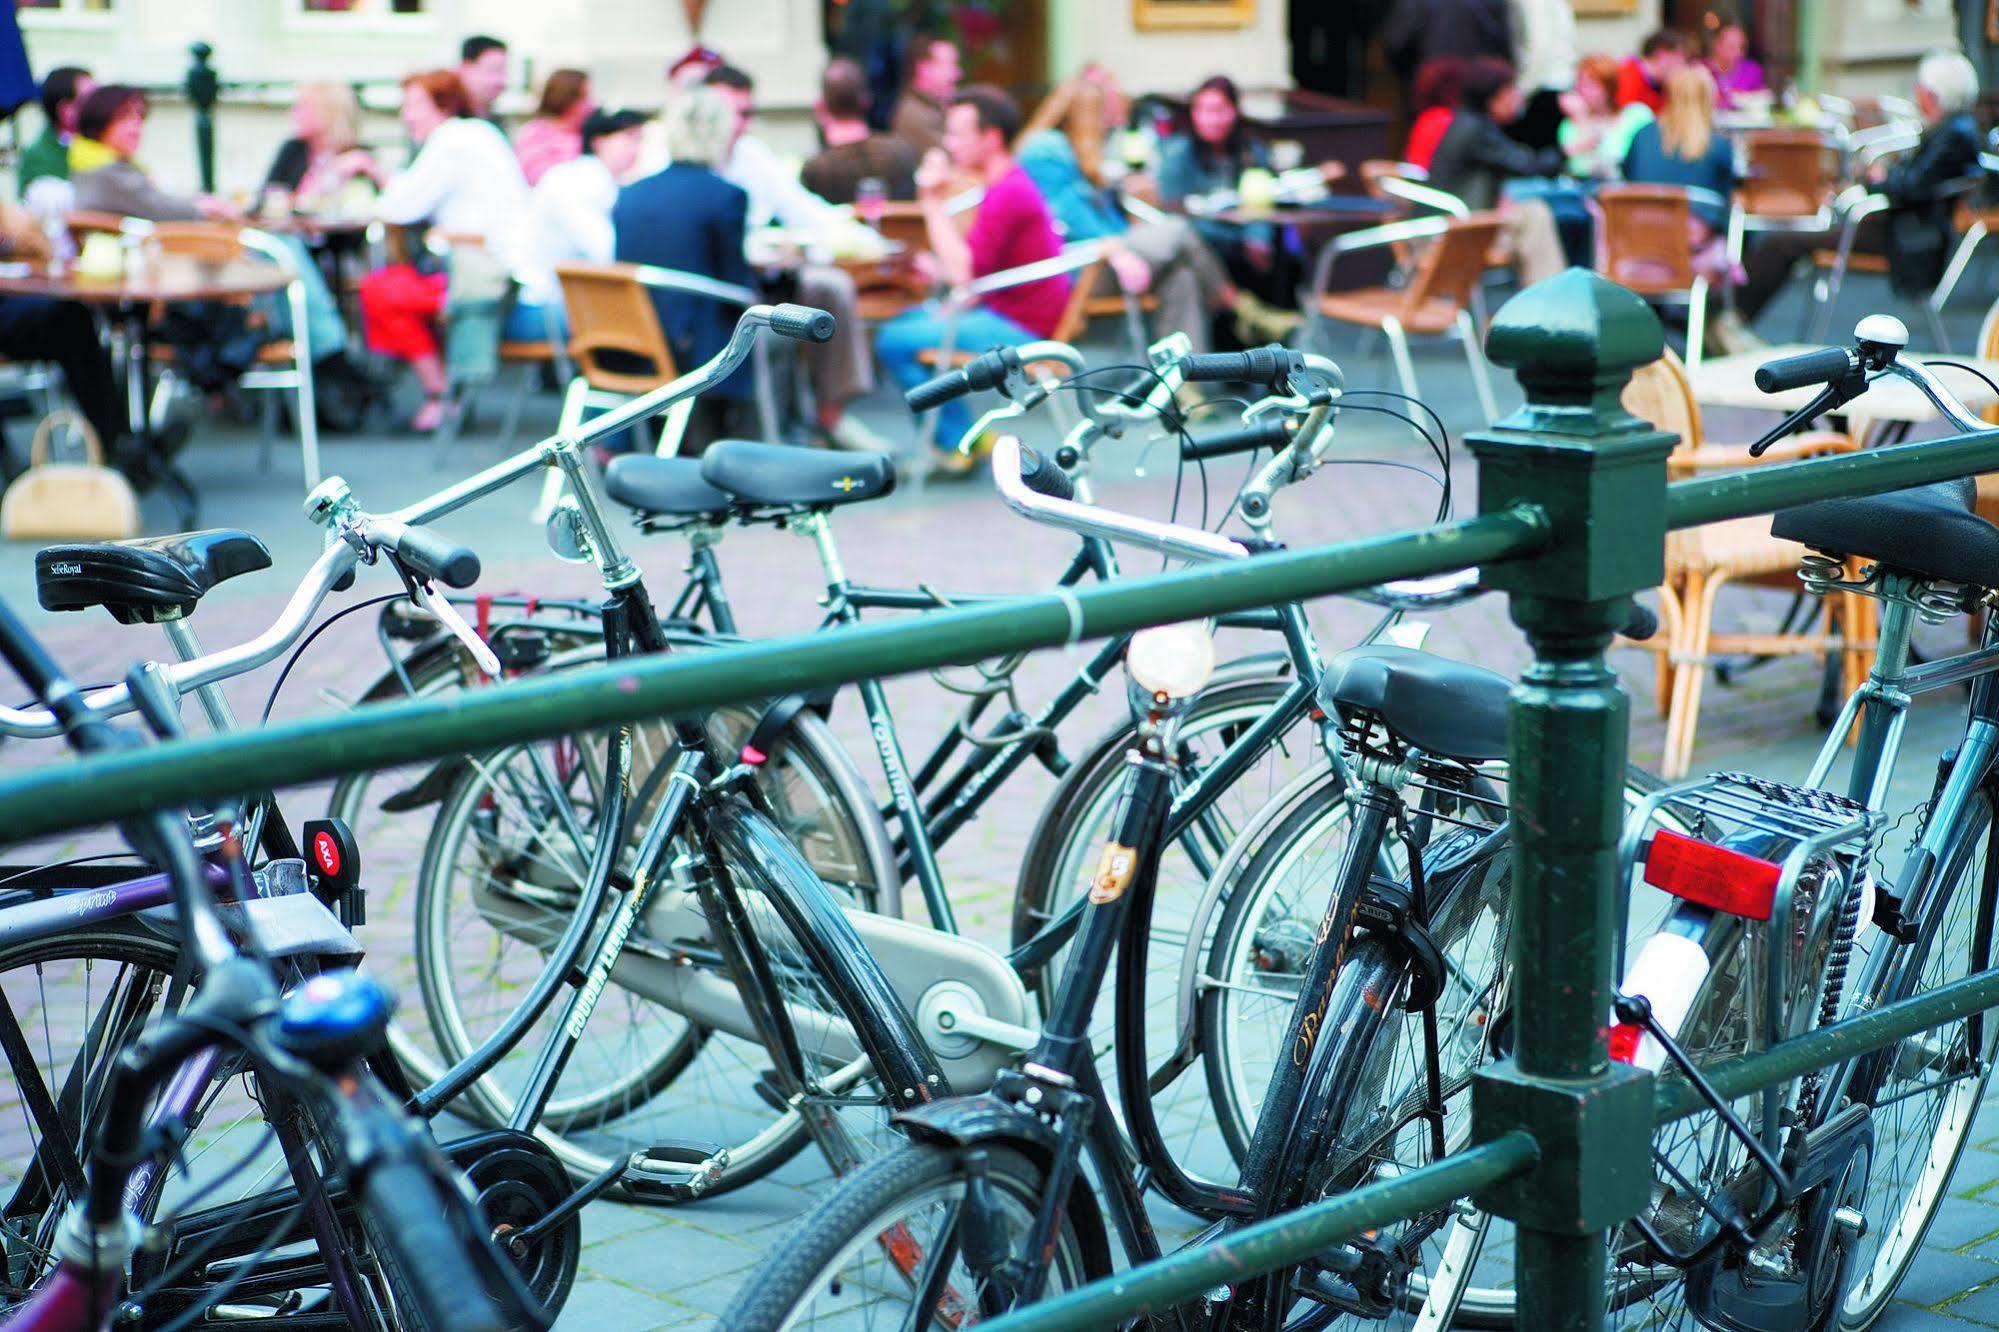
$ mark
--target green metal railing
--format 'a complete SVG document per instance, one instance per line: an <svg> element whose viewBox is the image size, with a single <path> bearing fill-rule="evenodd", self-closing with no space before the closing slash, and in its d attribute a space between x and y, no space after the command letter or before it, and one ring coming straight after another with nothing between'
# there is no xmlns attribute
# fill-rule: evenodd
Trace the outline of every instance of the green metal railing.
<svg viewBox="0 0 1999 1332"><path fill-rule="evenodd" d="M1514 1057L1481 1071L1473 1088L1472 1147L1415 1172L1298 1210L1009 1316L991 1326L1025 1332L1103 1327L1293 1263L1370 1227L1467 1196L1516 1226L1517 1327L1582 1331L1602 1326L1608 1230L1637 1214L1649 1199L1649 1126L1699 1109L1643 1071L1609 1061L1604 1035L1622 885L1616 876L1629 705L1603 655L1633 596L1662 582L1666 531L1808 501L1894 489L1999 468L1999 433L1766 467L1667 487L1666 458L1675 441L1628 416L1617 400L1632 371L1662 352L1659 322L1639 298L1580 268L1520 293L1497 314L1487 342L1491 359L1515 370L1528 395L1522 410L1468 442L1480 466L1480 516L1419 531L1144 579L767 643L627 662L438 699L108 755L0 779L0 837L19 839L180 803L723 705L866 678L899 674L1480 564L1526 635L1533 657L1511 699L1508 761L1513 842ZM1713 1082L1732 1097L1999 1003L1999 973L1981 974L1712 1070Z"/></svg>

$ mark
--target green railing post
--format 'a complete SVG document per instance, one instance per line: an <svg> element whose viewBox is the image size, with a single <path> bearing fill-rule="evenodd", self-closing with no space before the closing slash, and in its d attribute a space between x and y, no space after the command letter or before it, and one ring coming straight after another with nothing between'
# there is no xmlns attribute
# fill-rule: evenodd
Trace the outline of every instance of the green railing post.
<svg viewBox="0 0 1999 1332"><path fill-rule="evenodd" d="M214 118L213 111L219 95L219 78L210 63L212 48L207 42L197 41L190 46L191 62L184 79L184 92L193 110L195 141L201 189L205 193L213 193L215 186Z"/></svg>
<svg viewBox="0 0 1999 1332"><path fill-rule="evenodd" d="M1653 1093L1649 1074L1609 1062L1605 1041L1615 932L1621 919L1613 873L1622 808L1628 702L1602 655L1636 593L1662 581L1667 456L1674 441L1625 413L1618 400L1632 370L1658 357L1664 344L1659 322L1640 298L1584 269L1573 269L1516 295L1497 313L1487 340L1492 361L1515 369L1528 397L1524 409L1467 442L1479 463L1482 512L1530 503L1544 507L1554 525L1554 541L1541 555L1490 570L1487 581L1511 595L1511 616L1525 633L1535 658L1512 695L1509 744L1513 863L1513 1057L1481 1074L1474 1089L1474 1138L1483 1142L1525 1128L1541 1148L1536 1170L1479 1194L1480 1206L1517 1224L1518 1326L1544 1332L1592 1332L1603 1324L1607 1228L1638 1212L1647 1195Z"/></svg>

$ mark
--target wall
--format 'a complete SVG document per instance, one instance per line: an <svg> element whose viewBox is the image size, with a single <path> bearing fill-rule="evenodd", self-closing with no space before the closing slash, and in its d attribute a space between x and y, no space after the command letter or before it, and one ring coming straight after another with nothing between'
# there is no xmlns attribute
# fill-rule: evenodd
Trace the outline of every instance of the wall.
<svg viewBox="0 0 1999 1332"><path fill-rule="evenodd" d="M1176 31L1140 31L1134 26L1132 0L1049 0L1050 78L1058 80L1089 60L1101 60L1114 68L1131 93L1186 93L1208 76L1226 72L1245 88L1288 86L1291 82L1285 0L1257 0L1255 22L1247 28Z"/></svg>
<svg viewBox="0 0 1999 1332"><path fill-rule="evenodd" d="M1638 0L1631 14L1610 16L1586 15L1577 18L1578 53L1602 52L1622 56L1635 53L1645 37L1661 26L1664 0Z"/></svg>
<svg viewBox="0 0 1999 1332"><path fill-rule="evenodd" d="M1821 14L1823 90L1851 97L1883 93L1911 96L1915 65L1929 49L1958 47L1958 20L1951 0L1845 0L1825 6Z"/></svg>

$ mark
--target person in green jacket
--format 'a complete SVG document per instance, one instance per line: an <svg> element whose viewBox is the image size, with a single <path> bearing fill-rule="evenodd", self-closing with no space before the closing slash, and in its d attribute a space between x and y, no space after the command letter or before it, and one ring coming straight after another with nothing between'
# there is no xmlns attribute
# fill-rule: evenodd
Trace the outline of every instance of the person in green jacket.
<svg viewBox="0 0 1999 1332"><path fill-rule="evenodd" d="M88 71L78 67L63 66L52 71L42 80L39 96L44 115L44 126L41 135L22 150L19 161L18 189L24 193L35 180L45 177L67 180L69 176L68 144L75 132L77 111L82 101L97 85Z"/></svg>

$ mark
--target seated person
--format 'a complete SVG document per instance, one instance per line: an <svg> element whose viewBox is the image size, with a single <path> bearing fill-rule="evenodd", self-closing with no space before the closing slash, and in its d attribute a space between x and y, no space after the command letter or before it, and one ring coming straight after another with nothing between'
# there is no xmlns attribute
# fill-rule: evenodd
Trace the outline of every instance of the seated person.
<svg viewBox="0 0 1999 1332"><path fill-rule="evenodd" d="M550 74L544 84L537 113L514 134L514 145L525 179L532 188L550 168L582 155L582 126L595 106L587 73L574 69L557 69Z"/></svg>
<svg viewBox="0 0 1999 1332"><path fill-rule="evenodd" d="M1160 147L1157 187L1161 203L1180 204L1190 196L1236 190L1244 172L1252 167L1268 170L1271 163L1265 146L1251 135L1241 116L1238 87L1227 76L1215 76L1200 84L1189 101L1189 131L1171 136ZM1295 300L1299 267L1283 246L1278 229L1266 222L1243 224L1212 218L1191 218L1194 229L1222 262L1233 283L1273 306L1290 307Z"/></svg>
<svg viewBox="0 0 1999 1332"><path fill-rule="evenodd" d="M457 73L442 69L405 78L400 118L418 152L405 170L390 177L378 167L370 168L381 191L375 210L382 221L404 227L423 223L449 234L480 237L502 276L493 295L502 295L514 260L515 234L527 212L527 188L510 143L490 121L474 117ZM395 264L368 274L359 284L364 330L371 351L410 363L426 398L409 425L418 432L434 431L443 421L447 378L437 326L447 301L447 274L421 271L413 264ZM508 339L545 338L547 327L542 309L517 299L501 336ZM483 272L477 280L482 288L494 285Z"/></svg>
<svg viewBox="0 0 1999 1332"><path fill-rule="evenodd" d="M618 193L611 215L617 261L652 265L751 288L755 282L744 251L749 201L747 193L718 174L736 133L735 109L715 88L699 87L680 94L666 109L665 130L672 163L662 171L631 183ZM655 290L650 293L678 372L688 372L720 352L731 337L740 309L712 298L679 291ZM696 402L681 451L694 452L714 438L751 433L752 371L747 363Z"/></svg>
<svg viewBox="0 0 1999 1332"><path fill-rule="evenodd" d="M931 154L918 171L917 182L931 260L940 276L953 287L962 287L979 277L1058 256L1062 248L1044 200L1007 147L1019 129L1019 112L1011 98L993 87L975 86L961 90L947 111L945 143L949 156ZM957 350L977 352L999 345L1018 345L1052 335L1069 297L1070 277L1059 274L988 293L950 319L933 304L905 312L879 327L875 346L886 371L906 391L937 371L919 361L919 353L942 346L949 325ZM958 400L939 408L939 467L949 473L964 474L977 466L975 458L954 451L971 420L968 404ZM946 205L955 179L953 168L981 180L985 191L970 232L962 231Z"/></svg>
<svg viewBox="0 0 1999 1332"><path fill-rule="evenodd" d="M1630 183L1682 185L1702 189L1721 196L1719 202L1694 201L1691 208L1692 241L1697 255L1714 249L1726 229L1728 203L1737 182L1732 144L1714 128L1715 90L1711 76L1700 66L1688 64L1667 77L1665 108L1656 120L1639 128L1624 161L1623 176ZM1695 267L1713 278L1721 274L1713 252L1698 260Z"/></svg>
<svg viewBox="0 0 1999 1332"><path fill-rule="evenodd" d="M798 343L798 356L811 381L820 441L831 446L876 452L890 445L845 410L848 403L872 390L875 381L865 331L857 314L858 295L855 281L847 271L829 262L808 262L796 270L796 302L831 312L836 322L834 337L825 343ZM704 86L715 89L735 113L734 141L719 169L723 178L741 187L749 195L748 222L752 229L774 223L824 246L847 219L823 198L810 191L767 143L748 131L754 107L754 86L749 77L736 67L722 66L710 72Z"/></svg>
<svg viewBox="0 0 1999 1332"><path fill-rule="evenodd" d="M1428 171L1437 145L1448 128L1459 101L1464 60L1456 56L1441 56L1424 62L1417 71L1412 89L1413 99L1417 114L1411 124L1402 160Z"/></svg>
<svg viewBox="0 0 1999 1332"><path fill-rule="evenodd" d="M1710 41L1707 65L1717 84L1719 106L1733 108L1742 94L1768 93L1768 84L1761 64L1748 55L1748 36L1741 23L1729 22L1715 30Z"/></svg>
<svg viewBox="0 0 1999 1332"><path fill-rule="evenodd" d="M858 63L846 57L834 57L822 75L821 95L813 110L825 147L805 164L799 177L805 188L834 204L854 204L861 181L871 179L881 182L885 199L908 200L915 198L914 173L919 154L907 142L873 131L867 120L870 103L867 76Z"/></svg>
<svg viewBox="0 0 1999 1332"><path fill-rule="evenodd" d="M132 460L117 456L126 428L122 389L90 308L80 302L19 295L0 295L0 356L23 362L52 362L61 369L70 395L97 435L106 460L129 466ZM11 262L46 262L51 256L49 243L32 213L0 200L0 260Z"/></svg>
<svg viewBox="0 0 1999 1332"><path fill-rule="evenodd" d="M364 192L372 192L372 184L365 173L373 157L359 146L359 105L350 86L332 82L313 82L300 85L291 109L293 136L281 146L268 171L260 195L268 197L275 191L287 197L302 211L311 212L340 207L340 196L352 180L361 179Z"/></svg>
<svg viewBox="0 0 1999 1332"><path fill-rule="evenodd" d="M1535 198L1502 199L1503 190L1511 179L1552 176L1561 165L1560 149L1531 149L1510 138L1503 127L1516 118L1525 102L1509 65L1492 57L1477 57L1467 61L1461 89L1461 103L1435 153L1428 184L1459 196L1474 212L1499 208L1502 226L1500 246L1508 252L1523 287L1558 273L1566 261L1553 216L1546 202Z"/></svg>
<svg viewBox="0 0 1999 1332"><path fill-rule="evenodd" d="M550 311L561 311L563 298L554 265L566 261L609 262L615 257L612 212L622 185L632 178L640 152L646 116L634 110L597 111L585 120L582 133L583 155L551 167L532 191L529 208L529 230L523 262L522 299Z"/></svg>
<svg viewBox="0 0 1999 1332"><path fill-rule="evenodd" d="M1557 131L1557 141L1566 158L1565 173L1587 183L1618 179L1635 132L1654 118L1651 108L1638 102L1617 110L1615 103L1615 88L1618 75L1618 63L1609 55L1594 53L1579 61L1574 88L1561 95L1564 117Z"/></svg>
<svg viewBox="0 0 1999 1332"><path fill-rule="evenodd" d="M17 170L17 183L25 199L30 186L39 179L51 178L60 181L69 180L68 147L76 132L76 118L82 102L97 85L88 71L75 66L63 66L49 72L40 83L39 98L44 120L41 134L21 150Z"/></svg>
<svg viewBox="0 0 1999 1332"><path fill-rule="evenodd" d="M69 146L75 209L110 213L158 222L208 220L241 221L241 213L234 205L208 195L182 196L163 189L136 163L149 106L144 92L127 86L105 85L93 91L78 112L78 134ZM273 238L289 252L292 268L303 286L308 338L315 363L345 354L346 326L321 270L298 237L274 233ZM254 301L277 337L291 337L291 305L279 294Z"/></svg>
<svg viewBox="0 0 1999 1332"><path fill-rule="evenodd" d="M894 108L888 132L908 145L919 159L933 150L941 149L947 109L963 75L958 47L947 38L919 34L908 46L912 63L906 88Z"/></svg>
<svg viewBox="0 0 1999 1332"><path fill-rule="evenodd" d="M1109 240L1106 289L1155 293L1163 328L1187 331L1196 352L1209 351L1209 319L1217 310L1236 312L1239 337L1248 342L1284 337L1290 327L1272 328L1272 313L1253 295L1241 292L1186 218L1169 216L1153 222L1129 222L1118 201L1107 168L1106 139L1125 123L1130 105L1113 75L1101 66L1089 66L1050 93L1020 134L1018 162L1040 192L1066 241Z"/></svg>
<svg viewBox="0 0 1999 1332"><path fill-rule="evenodd" d="M1688 63L1691 45L1684 34L1670 29L1655 31L1645 39L1638 55L1627 58L1619 67L1615 101L1619 109L1635 103L1643 104L1656 114L1663 107L1665 82L1670 73Z"/></svg>
<svg viewBox="0 0 1999 1332"><path fill-rule="evenodd" d="M1980 139L1972 111L1981 90L1976 67L1958 51L1938 50L1924 56L1916 72L1915 99L1927 126L1916 148L1889 165L1877 164L1869 181L1891 206L1862 220L1855 236L1853 252L1888 256L1893 287L1903 294L1928 294L1942 277L1952 242L1950 188L1979 172ZM1745 259L1746 277L1736 293L1736 308L1743 321L1752 321L1782 287L1797 259L1838 244L1838 231L1762 233Z"/></svg>

